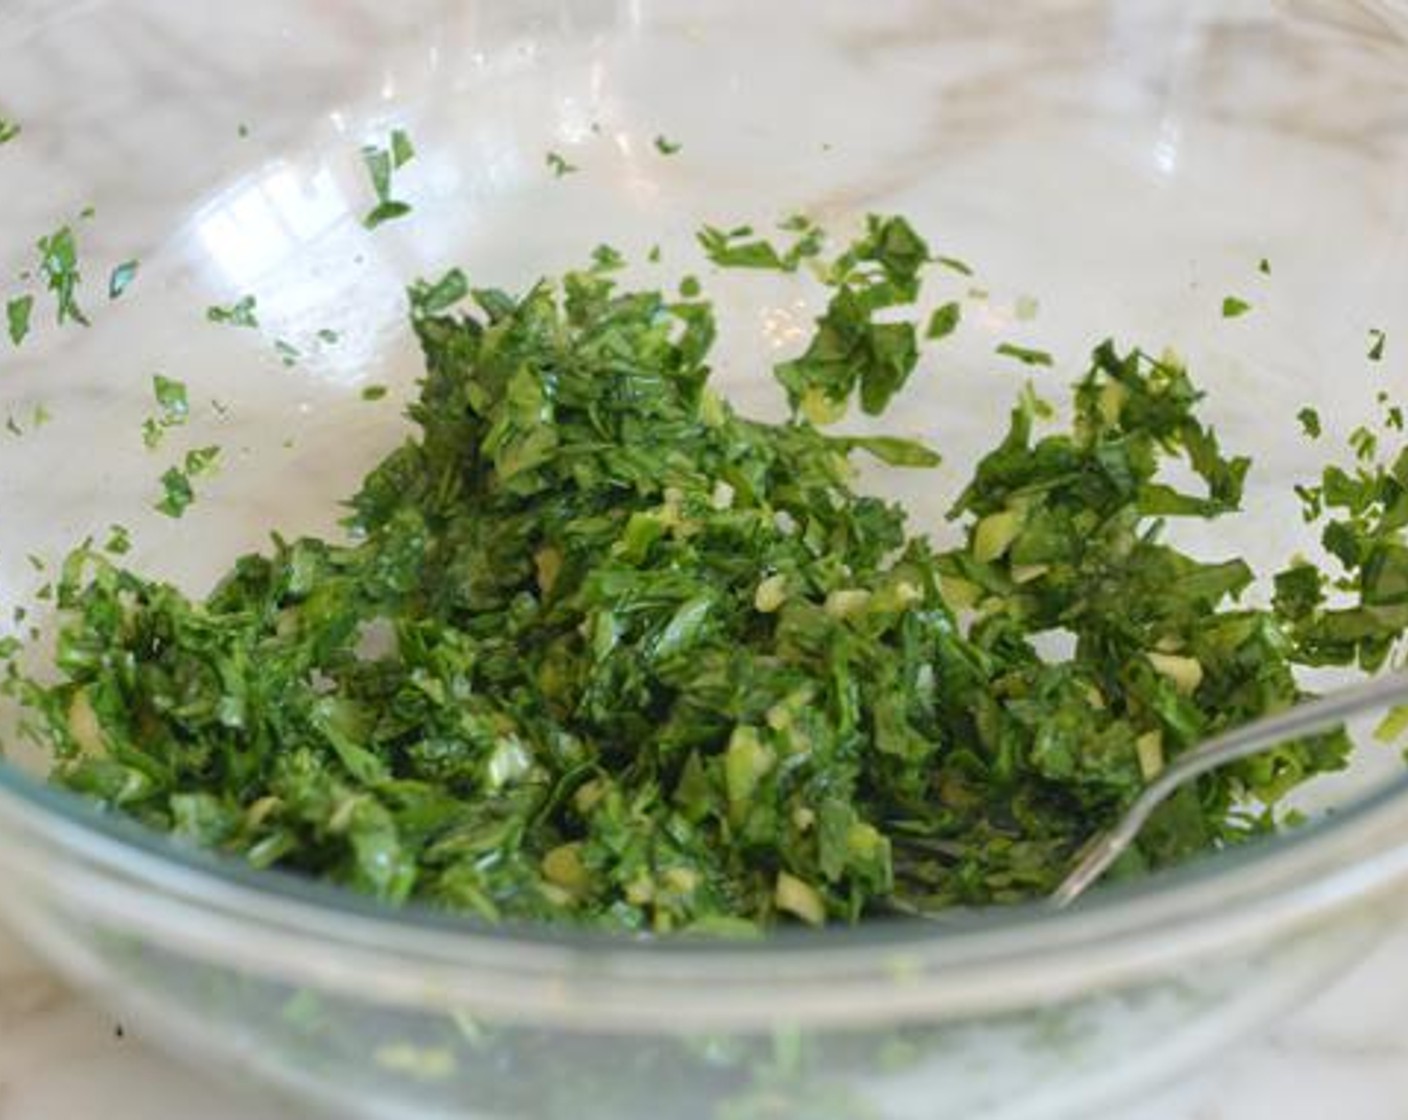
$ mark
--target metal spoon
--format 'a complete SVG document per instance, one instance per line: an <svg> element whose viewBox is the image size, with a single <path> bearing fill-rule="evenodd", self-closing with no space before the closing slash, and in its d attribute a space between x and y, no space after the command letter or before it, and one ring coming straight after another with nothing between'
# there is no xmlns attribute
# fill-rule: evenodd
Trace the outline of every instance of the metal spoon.
<svg viewBox="0 0 1408 1120"><path fill-rule="evenodd" d="M1294 738L1326 730L1349 717L1389 705L1408 702L1408 670L1386 674L1362 684L1340 689L1210 739L1177 759L1143 790L1115 826L1093 841L1070 874L1050 896L1050 903L1059 909L1069 905L1100 878L1137 837L1155 809L1173 793L1197 777L1232 762L1264 751Z"/></svg>

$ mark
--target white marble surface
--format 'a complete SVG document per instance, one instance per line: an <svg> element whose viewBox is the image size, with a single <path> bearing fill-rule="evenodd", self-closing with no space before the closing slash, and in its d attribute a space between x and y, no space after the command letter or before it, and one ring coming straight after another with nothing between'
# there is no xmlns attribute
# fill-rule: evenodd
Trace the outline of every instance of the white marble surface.
<svg viewBox="0 0 1408 1120"><path fill-rule="evenodd" d="M1375 952L1309 1004L1226 1052L1215 1063L1150 1096L1145 1103L1096 1120L1319 1120L1332 1115L1348 1120L1404 1120L1408 1098L1408 927L1392 932ZM273 1111L267 1103L173 1062L118 1026L115 1018L75 995L7 935L0 935L0 1120L298 1120L295 1112Z"/></svg>
<svg viewBox="0 0 1408 1120"><path fill-rule="evenodd" d="M944 248L977 263L992 299L974 299L962 336L918 379L903 421L944 449L957 472L1001 424L1020 375L991 369L992 344L1016 329L1016 297L1040 295L1042 314L1022 335L1071 363L1106 332L1184 353L1214 392L1209 408L1226 440L1258 460L1257 518L1235 545L1285 555L1301 530L1286 481L1304 470L1304 443L1282 438L1301 403L1321 404L1329 428L1353 426L1383 383L1408 397L1408 369L1397 363L1367 378L1361 355L1368 327L1404 321L1408 249L1408 68L1397 57L1405 0L970 0L807 3L808 16L836 29L808 54L780 3L516 0L495 10L533 15L521 31L470 3L250 0L235 6L168 0L0 0L0 110L26 129L0 156L0 298L17 293L39 232L78 222L93 330L56 329L47 301L24 348L0 347L0 414L27 422L24 438L0 437L0 622L42 582L25 553L53 556L117 519L134 529L134 566L199 587L269 529L327 531L340 496L401 433L397 412L417 371L401 311L406 279L461 262L482 282L512 286L579 260L604 239L638 260L653 241L663 245L670 277L700 266L692 235L699 222L763 221L801 207L842 226L869 209L905 211ZM1408 1110L1408 932L1399 933L1332 992L1122 1120L1403 1119ZM268 1109L168 1063L5 941L0 951L0 1120L258 1120ZM795 348L811 312L792 290L712 277L724 329L720 379L747 408L773 390L754 370L760 348ZM370 200L356 145L408 126L421 153L400 181L416 217L371 235L358 222ZM179 525L150 511L158 474L187 445L224 445L226 466ZM188 378L197 407L190 426L154 455L138 439L156 369ZM202 311L248 292L258 296L263 331L214 330ZM110 305L100 291L108 268L132 255L144 262L132 292ZM1231 290L1254 295L1257 315L1223 324L1216 305ZM942 473L933 494L898 493L918 510L941 507L957 476ZM565 152L583 172L557 182L542 163L547 149ZM373 380L393 386L385 407L369 408L356 391ZM285 369L273 347L280 336L305 348L305 360ZM661 160L651 142L661 132L685 142L679 158ZM341 332L335 348L310 343L323 326ZM1253 272L1260 256L1275 260L1274 282ZM41 430L27 421L42 403L54 416Z"/></svg>

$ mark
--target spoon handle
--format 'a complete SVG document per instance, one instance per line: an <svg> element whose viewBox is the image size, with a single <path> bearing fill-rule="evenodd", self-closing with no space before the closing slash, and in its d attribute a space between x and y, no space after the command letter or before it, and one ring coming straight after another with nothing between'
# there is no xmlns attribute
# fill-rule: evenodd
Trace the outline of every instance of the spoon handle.
<svg viewBox="0 0 1408 1120"><path fill-rule="evenodd" d="M1070 873L1049 898L1054 907L1065 908L1096 882L1134 841L1157 807L1184 785L1207 772L1274 747L1291 739L1325 730L1354 715L1393 704L1408 703L1408 670L1383 675L1367 682L1340 689L1212 738L1178 758L1141 792L1115 826L1093 841Z"/></svg>

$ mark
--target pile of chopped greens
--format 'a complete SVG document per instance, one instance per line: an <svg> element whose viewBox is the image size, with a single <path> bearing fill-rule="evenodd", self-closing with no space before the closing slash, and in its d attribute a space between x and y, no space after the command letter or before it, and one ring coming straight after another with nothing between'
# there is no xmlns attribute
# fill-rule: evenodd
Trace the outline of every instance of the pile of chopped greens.
<svg viewBox="0 0 1408 1120"><path fill-rule="evenodd" d="M1081 848L1170 760L1209 735L1298 701L1297 665L1382 665L1408 622L1408 458L1330 469L1301 495L1341 573L1297 561L1276 576L1269 606L1242 602L1255 576L1242 560L1198 560L1164 539L1169 519L1221 517L1238 509L1250 462L1226 452L1196 411L1201 395L1180 363L1102 343L1074 389L1067 427L1029 390L953 505L963 543L939 550L893 505L855 489L855 456L922 470L938 457L914 441L828 433L850 404L880 414L916 370L921 346L958 326L958 305L943 306L921 330L915 306L924 269L945 262L900 218L872 218L858 242L824 264L819 230L794 220L795 245L781 252L743 228L700 235L719 263L793 270L806 261L831 289L811 345L775 371L794 410L782 424L745 418L709 387L712 310L703 299L620 289L605 265L539 284L520 298L471 286L458 270L411 290L412 317L428 370L410 414L419 431L370 473L353 499L347 540L275 539L270 553L241 557L208 598L194 599L84 547L64 567L55 682L14 678L63 786L193 844L351 886L393 904L411 900L495 919L566 921L624 930L732 932L1025 899L1051 891ZM1313 774L1343 767L1351 742L1341 731L1296 742L1206 776L1164 805L1123 866L1127 874L1275 828L1283 795ZM1174 460L1192 489L1167 481Z"/></svg>

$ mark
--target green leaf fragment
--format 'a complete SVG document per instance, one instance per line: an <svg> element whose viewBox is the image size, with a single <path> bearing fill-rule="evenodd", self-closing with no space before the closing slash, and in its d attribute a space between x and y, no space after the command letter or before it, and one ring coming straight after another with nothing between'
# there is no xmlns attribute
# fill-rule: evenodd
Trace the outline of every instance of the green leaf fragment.
<svg viewBox="0 0 1408 1120"><path fill-rule="evenodd" d="M453 268L445 273L439 280L432 282L421 280L413 284L407 292L413 317L419 318L440 315L467 297L470 291L467 277L459 268Z"/></svg>
<svg viewBox="0 0 1408 1120"><path fill-rule="evenodd" d="M8 299L6 306L6 316L9 337L13 345L19 346L23 341L29 332L34 300L31 295L26 294Z"/></svg>
<svg viewBox="0 0 1408 1120"><path fill-rule="evenodd" d="M925 329L925 338L932 340L936 340L944 338L953 333L961 321L962 311L960 304L955 301L951 301L934 310L929 319Z"/></svg>
<svg viewBox="0 0 1408 1120"><path fill-rule="evenodd" d="M162 421L168 426L186 422L189 414L189 406L187 388L184 382L156 374L153 378L153 392L155 400L162 410Z"/></svg>
<svg viewBox="0 0 1408 1120"><path fill-rule="evenodd" d="M1385 351L1387 339L1386 332L1380 329L1372 329L1370 333L1371 345L1368 354L1369 359L1376 362L1382 361Z"/></svg>
<svg viewBox="0 0 1408 1120"><path fill-rule="evenodd" d="M412 143L404 130L396 129L390 133L390 145L391 161L393 170L401 168L413 158L415 153Z"/></svg>
<svg viewBox="0 0 1408 1120"><path fill-rule="evenodd" d="M414 157L414 149L408 135L401 129L391 131L387 146L383 147L373 144L364 145L361 150L362 159L370 180L376 201L361 223L369 230L410 213L412 208L410 204L392 197L394 173Z"/></svg>
<svg viewBox="0 0 1408 1120"><path fill-rule="evenodd" d="M194 492L187 475L177 468L173 467L167 469L162 475L160 480L163 491L163 495L153 508L171 518L180 518L194 500Z"/></svg>
<svg viewBox="0 0 1408 1120"><path fill-rule="evenodd" d="M781 249L766 239L756 236L753 227L745 225L726 230L706 224L697 231L696 240L710 261L720 267L795 272L800 264L819 255L824 245L824 233L812 219L803 214L793 214L779 223L779 229L795 235L791 246Z"/></svg>
<svg viewBox="0 0 1408 1120"><path fill-rule="evenodd" d="M1226 296L1222 304L1222 316L1227 319L1238 318L1252 311L1252 305L1239 297L1231 296Z"/></svg>
<svg viewBox="0 0 1408 1120"><path fill-rule="evenodd" d="M40 257L39 274L55 298L57 323L72 321L85 326L89 325L89 320L76 302L75 292L82 279L78 267L78 248L71 226L64 226L54 232L38 239L37 246Z"/></svg>
<svg viewBox="0 0 1408 1120"><path fill-rule="evenodd" d="M109 534L102 547L104 551L114 555L125 555L130 551L131 547L130 531L124 526L114 523L109 530Z"/></svg>
<svg viewBox="0 0 1408 1120"><path fill-rule="evenodd" d="M1386 744L1390 744L1402 738L1404 734L1408 732L1408 706L1396 706L1387 713L1375 730L1374 735L1377 740Z"/></svg>
<svg viewBox="0 0 1408 1120"><path fill-rule="evenodd" d="M255 296L246 294L227 306L213 305L206 308L206 319L211 322L246 328L257 328L259 324L257 313L257 300Z"/></svg>
<svg viewBox="0 0 1408 1120"><path fill-rule="evenodd" d="M973 268L966 262L958 258L940 255L934 258L935 263L964 277L972 277L975 273Z"/></svg>
<svg viewBox="0 0 1408 1120"><path fill-rule="evenodd" d="M139 262L135 260L128 260L115 267L110 275L108 287L108 294L110 299L117 299L124 293L136 276L139 268Z"/></svg>
<svg viewBox="0 0 1408 1120"><path fill-rule="evenodd" d="M1048 352L1043 350L1024 347L1015 344L1003 342L997 346L995 352L1000 355L1013 358L1026 365L1031 366L1050 367L1054 366L1054 357Z"/></svg>
<svg viewBox="0 0 1408 1120"><path fill-rule="evenodd" d="M593 272L604 273L620 270L625 267L625 259L619 251L607 244L599 244L593 250L591 255L592 267Z"/></svg>
<svg viewBox="0 0 1408 1120"><path fill-rule="evenodd" d="M363 219L363 226L368 229L374 229L386 222L391 221L409 214L413 208L409 204L402 201L389 199L375 205Z"/></svg>
<svg viewBox="0 0 1408 1120"><path fill-rule="evenodd" d="M220 450L219 446L206 446L193 449L187 452L183 466L184 472L190 479L211 473L215 470Z"/></svg>

